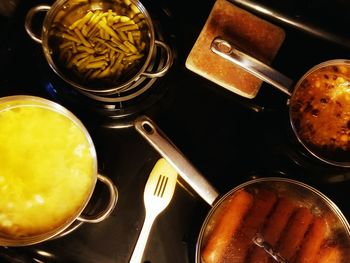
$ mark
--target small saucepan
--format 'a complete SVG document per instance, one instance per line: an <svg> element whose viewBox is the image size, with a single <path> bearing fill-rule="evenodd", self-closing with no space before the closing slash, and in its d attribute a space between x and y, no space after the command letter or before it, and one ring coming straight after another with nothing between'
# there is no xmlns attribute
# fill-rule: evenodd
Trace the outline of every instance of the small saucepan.
<svg viewBox="0 0 350 263"><path fill-rule="evenodd" d="M142 77L149 78L157 78L163 76L169 69L173 60L171 49L165 42L156 39L153 22L148 12L139 0L98 0L94 1L84 0L56 0L52 6L44 5L38 5L28 11L25 22L25 29L31 38L42 45L45 57L52 70L67 83L81 91L107 95L114 94L131 88L134 83ZM153 71L149 71L149 66L155 61L155 48L160 48L166 53L166 60L163 67ZM35 16L40 12L46 12L42 27L41 34L37 34L33 27Z"/></svg>
<svg viewBox="0 0 350 263"><path fill-rule="evenodd" d="M135 128L177 171L180 176L212 207L204 220L198 238L196 250L196 263L211 263L230 262L234 263L267 262L275 261L280 263L295 262L309 262L309 260L318 258L318 262L327 262L331 257L334 263L344 263L350 256L350 227L345 217L336 205L322 193L312 187L301 182L285 178L275 177L270 177L255 179L237 186L227 193L221 196L161 131L149 118L142 116L135 121Z"/></svg>
<svg viewBox="0 0 350 263"><path fill-rule="evenodd" d="M67 234L84 222L97 223L108 217L115 207L118 197L117 188L108 177L98 174L96 152L92 139L83 124L68 110L55 102L36 96L19 95L0 98L0 154L1 158L0 173L0 246L24 246L38 243ZM83 213L93 194L98 179L107 186L110 196L105 209L96 215L87 215Z"/></svg>
<svg viewBox="0 0 350 263"><path fill-rule="evenodd" d="M217 38L212 41L211 50L223 58L243 68L255 76L277 88L286 94L290 97L288 101L289 107L290 124L297 139L300 143L310 154L323 162L340 167L350 167L350 60L338 59L326 61L315 66L305 73L293 87L293 81L265 64L239 50L231 43L221 38Z"/></svg>

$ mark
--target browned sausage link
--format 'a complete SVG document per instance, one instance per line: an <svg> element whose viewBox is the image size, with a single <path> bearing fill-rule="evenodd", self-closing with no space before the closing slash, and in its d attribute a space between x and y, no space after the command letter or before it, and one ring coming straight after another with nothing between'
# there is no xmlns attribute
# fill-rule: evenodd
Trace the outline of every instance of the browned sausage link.
<svg viewBox="0 0 350 263"><path fill-rule="evenodd" d="M251 194L243 190L242 190L235 193L228 201L227 206L220 219L216 224L203 251L202 257L205 263L214 263L220 262L223 255L225 249L233 236L239 227L243 218L249 210L253 202L253 198Z"/></svg>
<svg viewBox="0 0 350 263"><path fill-rule="evenodd" d="M295 202L290 199L282 197L278 202L267 223L262 232L262 235L265 241L273 247L276 245L290 218L296 206ZM258 247L254 247L250 256L249 263L267 263L270 257L263 249Z"/></svg>
<svg viewBox="0 0 350 263"><path fill-rule="evenodd" d="M313 216L309 209L305 207L302 207L297 209L295 213L291 218L290 223L288 223L286 231L284 235L282 236L280 244L277 250L289 262L296 254L300 246L305 234L307 231L313 219Z"/></svg>
<svg viewBox="0 0 350 263"><path fill-rule="evenodd" d="M245 262L249 248L253 245L253 238L263 225L268 215L271 211L273 207L277 200L276 194L271 191L263 190L259 190L255 196L255 200L251 210L247 216L244 220L240 230L230 243L224 254L224 262L233 262L237 263L241 262Z"/></svg>
<svg viewBox="0 0 350 263"><path fill-rule="evenodd" d="M325 219L321 217L315 217L314 221L303 242L298 256L297 263L313 263L319 251L321 246L327 235L328 229Z"/></svg>

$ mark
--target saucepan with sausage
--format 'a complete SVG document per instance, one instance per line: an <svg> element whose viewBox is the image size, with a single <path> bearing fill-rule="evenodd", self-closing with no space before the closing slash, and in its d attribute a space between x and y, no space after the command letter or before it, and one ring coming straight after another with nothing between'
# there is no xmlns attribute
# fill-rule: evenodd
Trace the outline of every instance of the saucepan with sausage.
<svg viewBox="0 0 350 263"><path fill-rule="evenodd" d="M349 255L349 226L344 217L334 203L321 193L308 185L290 179L273 177L275 178L261 178L247 182L233 189L217 202L204 223L201 230L197 245L197 262L207 263L224 262L312 262L345 262Z"/></svg>
<svg viewBox="0 0 350 263"><path fill-rule="evenodd" d="M345 217L336 205L322 193L312 187L301 182L285 178L271 177L251 180L236 187L221 197L215 189L190 163L151 120L142 116L135 121L135 129L166 159L175 167L179 174L208 204L212 206L202 226L198 239L196 251L196 263L212 263L229 262L233 263L264 262L312 262L327 262L344 263L350 256L350 227Z"/></svg>
<svg viewBox="0 0 350 263"><path fill-rule="evenodd" d="M323 162L340 167L350 167L350 61L343 59L330 60L319 64L307 71L293 87L293 81L287 77L261 62L239 50L231 43L221 38L217 38L212 41L211 49L213 52L235 64L240 66L252 74L282 91L290 97L288 101L289 107L289 113L291 126L296 137L301 144L310 154Z"/></svg>

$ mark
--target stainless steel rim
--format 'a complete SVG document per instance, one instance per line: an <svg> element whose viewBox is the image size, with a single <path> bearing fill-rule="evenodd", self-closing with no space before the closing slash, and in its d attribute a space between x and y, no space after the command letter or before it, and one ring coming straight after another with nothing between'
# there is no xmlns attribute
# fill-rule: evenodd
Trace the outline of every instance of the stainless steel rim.
<svg viewBox="0 0 350 263"><path fill-rule="evenodd" d="M95 188L97 179L97 157L95 147L91 138L87 130L80 120L71 112L67 109L60 105L54 102L40 97L25 95L15 95L13 96L8 96L0 98L0 103L20 101L25 101L25 105L26 104L30 105L31 101L35 105L39 105L43 107L46 107L61 114L62 114L71 120L82 130L86 137L90 145L91 153L94 160L94 176L92 185L89 194L87 195L85 203L81 205L79 209L71 219L64 224L57 228L49 232L34 236L29 237L17 238L12 238L0 237L0 244L4 246L23 246L35 244L51 239L56 236L62 233L69 228L82 212L85 208L90 200ZM20 105L19 103L14 106Z"/></svg>
<svg viewBox="0 0 350 263"><path fill-rule="evenodd" d="M49 65L54 72L61 78L68 83L74 87L80 90L87 92L93 92L99 94L103 94L121 91L127 88L131 85L138 80L145 71L150 63L155 45L155 35L153 23L151 17L146 9L139 0L129 0L134 4L135 4L145 17L149 31L149 48L148 52L147 57L143 65L138 72L134 74L132 78L122 84L114 87L110 87L105 89L100 89L88 88L73 81L66 77L59 69L54 62L52 58L50 53L50 49L48 43L49 33L52 22L56 15L56 12L66 3L71 0L57 0L51 7L48 11L45 17L44 22L42 33L42 46L44 53Z"/></svg>
<svg viewBox="0 0 350 263"><path fill-rule="evenodd" d="M300 138L298 134L294 123L291 117L292 113L291 111L291 107L289 107L289 116L290 124L292 128L294 134L298 141L306 150L309 154L322 162L326 163L333 166L346 168L350 167L350 162L341 162L325 158L316 153ZM342 59L335 59L333 60L329 60L316 65L310 69L300 78L296 84L291 96L291 98L293 97L302 81L314 71L327 66L343 64L348 64L350 67L350 60Z"/></svg>
<svg viewBox="0 0 350 263"><path fill-rule="evenodd" d="M319 197L324 203L337 217L344 228L349 239L350 239L350 226L346 218L338 207L334 202L321 192L314 188L309 185L299 181L287 178L279 177L265 177L251 180L241 184L235 187L228 192L219 199L212 207L209 212L206 216L204 221L202 225L197 239L195 257L195 263L201 263L201 248L205 231L208 224L212 216L223 201L225 201L227 198L229 196L238 190L253 184L263 182L288 183L304 189L304 190L308 190L317 197Z"/></svg>

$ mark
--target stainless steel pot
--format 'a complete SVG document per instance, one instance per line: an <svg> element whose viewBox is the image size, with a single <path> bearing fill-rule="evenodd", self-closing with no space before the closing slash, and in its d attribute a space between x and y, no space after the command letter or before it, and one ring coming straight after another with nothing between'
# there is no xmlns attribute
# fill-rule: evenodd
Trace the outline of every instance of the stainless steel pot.
<svg viewBox="0 0 350 263"><path fill-rule="evenodd" d="M201 228L196 247L196 262L201 263L218 262L210 260L222 257L228 258L233 262L256 262L256 260L267 260L271 258L275 262L285 263L290 262L291 258L300 257L301 261L310 258L314 259L326 249L327 245L338 250L343 254L341 260L335 262L344 262L350 253L350 227L345 217L334 203L322 193L310 186L301 182L285 178L269 177L249 181L232 189L218 200L208 214ZM240 201L236 197L243 192L253 199L246 202L234 203ZM231 224L235 224L236 218L237 224L231 227L227 225L223 226L226 216ZM315 249L309 249L310 244L315 244ZM225 230L231 235L225 237Z"/></svg>
<svg viewBox="0 0 350 263"><path fill-rule="evenodd" d="M290 123L294 134L298 141L307 151L310 155L323 162L329 164L339 167L350 167L350 114L348 113L350 108L350 91L349 87L350 75L350 60L338 59L326 61L313 67L308 71L293 85L293 81L274 69L241 51L237 47L222 38L217 38L212 41L211 50L221 57L241 67L262 80L270 84L289 96L288 104L289 108Z"/></svg>
<svg viewBox="0 0 350 263"><path fill-rule="evenodd" d="M34 244L68 234L84 222L93 223L100 222L109 216L115 207L118 197L118 191L111 179L98 173L96 151L92 140L88 132L80 120L64 107L52 101L40 97L20 95L0 98L0 113L2 125L0 137L12 144L7 147L2 142L2 163L0 181L1 208L0 217L0 246L22 246ZM105 208L96 215L84 215L83 211L86 207L94 191L97 179L106 185L110 196ZM71 133L65 132L74 130L85 143L78 145ZM80 170L80 160L85 160L80 156L85 156L89 159L88 165ZM62 145L54 149L47 149L48 141L58 141L54 145ZM31 122L32 117L41 118L42 126L37 126L38 122ZM65 159L65 149L75 157L71 159ZM55 120L61 120L63 122L55 123L47 116L54 116ZM61 128L54 125L65 124L64 132L59 132ZM65 199L68 203L61 202L60 197L65 198L70 195L70 200ZM17 132L18 127L23 127L23 132ZM65 171L64 175L55 171ZM32 130L41 134L32 134ZM13 134L8 134L7 131L13 131ZM52 126L47 126L50 120ZM27 149L25 154L22 149ZM31 146L35 140L35 146ZM28 116L25 120L23 116Z"/></svg>
<svg viewBox="0 0 350 263"><path fill-rule="evenodd" d="M250 248L256 249L265 256L273 258L277 262L288 262L279 252L280 247L268 243L260 233L262 224L269 215L271 210L276 206L277 198L282 199L287 198L292 200L294 212L297 216L299 210L308 214L309 224L313 224L311 220L324 218L330 230L329 241L329 246L334 245L341 250L343 261L335 261L340 263L345 262L350 255L350 227L345 217L336 205L327 197L319 191L304 183L289 179L275 177L255 179L239 185L220 197L217 191L186 158L151 120L144 116L140 116L135 122L135 129L174 167L185 182L202 198L212 207L209 212L202 226L198 239L196 251L196 262L201 263L215 262L216 255L223 252L222 242L231 243L231 232L235 232L241 237L247 237L247 233L251 237L243 242ZM238 205L228 208L231 213L216 231L218 235L216 241L211 247L210 252L214 252L213 261L203 261L203 250L213 232L216 223L223 218L229 203ZM244 190L249 197L232 201L232 197ZM272 197L268 193L269 199L264 196L260 199L259 192L267 192L273 193ZM251 228L257 219L260 223L258 229ZM310 225L305 225L302 233L302 239ZM294 229L301 228L303 223L294 223ZM246 222L248 214L251 214L248 225L241 228ZM246 261L235 261L234 254L230 262L248 262ZM277 221L282 219L271 219L272 226ZM264 214L262 206L269 207ZM287 235L294 237L293 231ZM242 251L237 246L232 249ZM256 204L256 209L249 210ZM227 229L229 233L225 236ZM297 220L293 215L292 219ZM282 230L287 231L288 227ZM283 208L285 204L279 206ZM289 251L288 241L287 250Z"/></svg>
<svg viewBox="0 0 350 263"><path fill-rule="evenodd" d="M52 6L44 5L36 6L29 10L26 17L25 24L25 28L30 37L35 41L41 44L47 61L52 70L65 81L79 90L100 94L111 95L123 91L131 87L140 77L153 78L157 78L166 74L172 64L173 58L171 48L164 42L156 39L153 22L148 12L139 0L120 1L122 0L103 0L93 1L85 0L81 1L73 0L56 0ZM145 44L145 55L133 70L121 75L105 82L102 78L95 81L86 81L85 77L74 75L71 69L59 62L57 51L61 48L55 47L57 41L52 40L53 32L62 25L68 27L75 21L82 18L89 11L94 11L99 10L108 13L108 10L114 11L122 16L128 16L131 9L137 12L138 17L143 23L139 23L142 34L142 40ZM155 58L155 52L156 48L160 48L164 51L166 58L163 67L153 72L148 70L149 66ZM33 28L33 18L40 12L46 12L42 28L41 35L36 34ZM117 48L113 48L117 53ZM113 35L117 33L110 32ZM107 29L111 30L111 26Z"/></svg>

